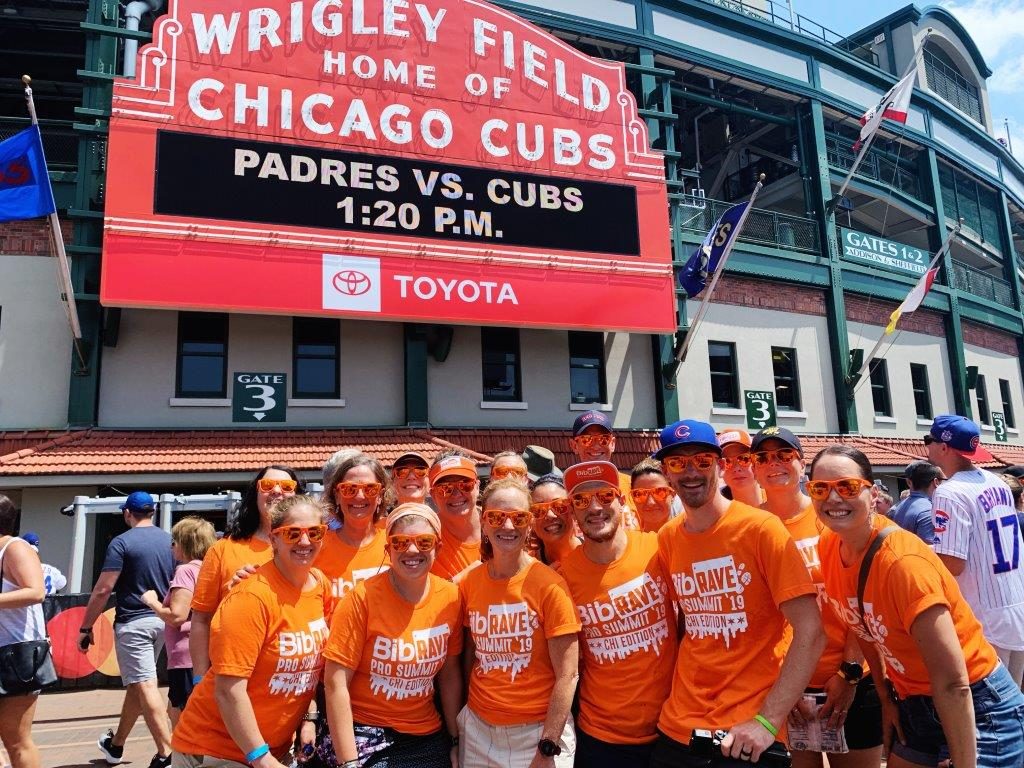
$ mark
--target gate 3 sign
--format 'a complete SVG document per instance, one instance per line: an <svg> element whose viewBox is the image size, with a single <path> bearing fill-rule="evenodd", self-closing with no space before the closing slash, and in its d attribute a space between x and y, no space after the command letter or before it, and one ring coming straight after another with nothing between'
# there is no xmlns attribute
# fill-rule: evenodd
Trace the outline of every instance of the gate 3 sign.
<svg viewBox="0 0 1024 768"><path fill-rule="evenodd" d="M213 0L172 0L137 59L137 79L117 79L113 89L101 296L105 305L349 316L378 319L670 332L676 327L662 155L652 152L621 64L591 58L508 12L477 0L270 0L227 4Z"/></svg>

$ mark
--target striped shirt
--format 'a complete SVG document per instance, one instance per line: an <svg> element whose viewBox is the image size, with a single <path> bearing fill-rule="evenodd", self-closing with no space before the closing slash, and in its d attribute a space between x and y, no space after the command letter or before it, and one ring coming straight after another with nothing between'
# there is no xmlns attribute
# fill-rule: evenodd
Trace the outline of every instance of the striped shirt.
<svg viewBox="0 0 1024 768"><path fill-rule="evenodd" d="M934 549L937 554L952 556L966 561L966 567L957 579L961 590L983 627L985 636L993 645L1010 650L1024 650L1024 569L1021 558L1024 541L1009 488L993 474L977 469L958 472L938 487L933 495Z"/></svg>

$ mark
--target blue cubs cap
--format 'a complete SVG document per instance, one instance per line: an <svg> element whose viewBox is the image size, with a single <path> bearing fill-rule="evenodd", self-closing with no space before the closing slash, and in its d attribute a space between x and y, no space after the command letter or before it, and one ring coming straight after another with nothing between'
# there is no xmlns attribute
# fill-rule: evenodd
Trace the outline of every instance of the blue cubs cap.
<svg viewBox="0 0 1024 768"><path fill-rule="evenodd" d="M596 425L610 432L613 431L611 421L605 413L595 410L588 410L580 415L574 422L572 430L573 437L579 436L586 428Z"/></svg>
<svg viewBox="0 0 1024 768"><path fill-rule="evenodd" d="M21 536L22 539L31 545L38 548L40 540L38 534L30 531L23 534Z"/></svg>
<svg viewBox="0 0 1024 768"><path fill-rule="evenodd" d="M148 492L142 491L135 491L130 494L120 508L123 512L124 510L133 511L155 511L155 502L152 496Z"/></svg>
<svg viewBox="0 0 1024 768"><path fill-rule="evenodd" d="M720 456L722 452L715 430L710 424L695 420L681 420L662 428L660 435L661 448L653 454L653 458L660 459L667 455L676 447L688 445L698 445L710 448Z"/></svg>
<svg viewBox="0 0 1024 768"><path fill-rule="evenodd" d="M980 429L976 423L965 417L953 414L943 414L934 418L929 434L925 439L925 443L936 442L943 443L972 461L992 461L993 457L991 453L980 445Z"/></svg>

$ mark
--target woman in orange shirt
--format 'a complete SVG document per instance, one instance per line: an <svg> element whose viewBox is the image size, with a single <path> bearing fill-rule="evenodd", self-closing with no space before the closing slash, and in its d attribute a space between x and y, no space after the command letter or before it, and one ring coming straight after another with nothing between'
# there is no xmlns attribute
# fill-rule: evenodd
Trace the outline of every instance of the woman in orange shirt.
<svg viewBox="0 0 1024 768"><path fill-rule="evenodd" d="M883 695L883 732L889 752L888 768L935 767L948 758L956 768L1006 768L1024 766L1024 697L998 659L953 577L930 548L914 535L896 527L879 545L863 589L863 618L857 604L860 567L869 547L889 521L873 512L876 495L871 465L863 453L847 446L832 446L819 453L812 462L807 489L819 518L829 530L822 533L818 544L824 585L832 610L857 633L879 691L892 690L895 701Z"/></svg>
<svg viewBox="0 0 1024 768"><path fill-rule="evenodd" d="M328 534L316 565L331 580L334 597L343 598L358 583L388 568L388 556L385 550L385 532L377 526L377 522L385 517L393 493L389 475L376 458L360 453L341 462L329 476L323 493L325 501L333 506L334 516L340 525Z"/></svg>
<svg viewBox="0 0 1024 768"><path fill-rule="evenodd" d="M629 497L639 520L640 530L656 532L673 517L673 505L679 505L675 492L668 481L659 461L649 458L641 461L633 469L630 476L631 486Z"/></svg>
<svg viewBox="0 0 1024 768"><path fill-rule="evenodd" d="M435 512L422 503L406 503L395 508L387 518L386 529L391 569L358 584L340 604L332 619L330 637L324 651L326 662L327 713L332 737L320 746L320 756L326 765L388 765L424 768L458 768L456 720L463 692L460 656L462 649L462 610L458 587L430 572L440 540L440 520ZM447 733L434 701L435 678L438 685Z"/></svg>
<svg viewBox="0 0 1024 768"><path fill-rule="evenodd" d="M572 506L561 475L549 474L539 477L531 486L531 503L530 508L533 518L533 532L541 544L538 549L539 559L546 564L556 568L565 555L581 545L573 518Z"/></svg>
<svg viewBox="0 0 1024 768"><path fill-rule="evenodd" d="M211 621L214 613L226 594L237 572L246 568L250 570L269 561L272 556L270 544L270 507L283 498L304 493L304 486L293 468L281 465L270 465L259 471L246 488L236 516L229 520L225 535L207 552L198 576L192 603L192 621L189 642L189 649L193 664L194 681L198 682L209 666L209 647Z"/></svg>
<svg viewBox="0 0 1024 768"><path fill-rule="evenodd" d="M492 552L482 565L465 574L459 586L465 608L469 637L467 665L470 670L468 704L458 716L460 764L467 767L500 765L510 768L569 768L574 762L575 736L569 712L577 680L580 621L566 583L556 572L529 556L525 550L531 519L529 492L521 482L510 478L491 482L482 495L482 524L483 548Z"/></svg>
<svg viewBox="0 0 1024 768"><path fill-rule="evenodd" d="M326 533L327 506L313 496L298 496L283 500L270 509L272 559L231 590L214 615L211 627L210 670L193 692L172 735L174 768L211 768L248 763L253 768L283 768L297 730L313 699L322 667L321 651L329 633L326 617L333 606L330 587L323 575L312 567ZM311 746L314 735L312 727L302 730L300 747Z"/></svg>

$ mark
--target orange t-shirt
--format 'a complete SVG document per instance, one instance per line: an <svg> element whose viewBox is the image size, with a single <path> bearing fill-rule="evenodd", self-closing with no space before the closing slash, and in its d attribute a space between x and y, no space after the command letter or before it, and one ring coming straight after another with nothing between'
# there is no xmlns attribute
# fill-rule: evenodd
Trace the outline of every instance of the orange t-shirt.
<svg viewBox="0 0 1024 768"><path fill-rule="evenodd" d="M241 567L248 564L262 565L272 560L273 554L269 543L254 537L243 540L234 540L224 537L216 542L208 551L204 558L196 583L191 606L193 610L211 613L215 611L227 594L227 585Z"/></svg>
<svg viewBox="0 0 1024 768"><path fill-rule="evenodd" d="M779 646L786 622L778 606L787 600L816 593L799 552L782 522L774 515L734 500L720 519L710 528L697 534L686 530L684 517L674 519L659 532L660 555L671 578L671 594L685 618L685 633L681 640L671 693L663 708L657 727L676 741L689 743L694 728L727 729L756 715L764 699L778 677L784 655Z"/></svg>
<svg viewBox="0 0 1024 768"><path fill-rule="evenodd" d="M323 664L321 650L328 637L328 627L324 612L331 607L330 587L325 578L315 570L316 586L306 591L298 589L284 578L272 562L263 566L233 589L224 600L212 619L210 647L211 674L205 675L194 690L173 734L172 747L178 752L216 757L243 763L245 754L233 740L224 723L214 693L215 674L249 679L246 688L262 737L278 757L289 748L300 721L315 693Z"/></svg>
<svg viewBox="0 0 1024 768"><path fill-rule="evenodd" d="M863 639L873 643L884 660L888 675L900 696L932 695L930 679L917 645L910 632L911 626L920 614L934 605L943 605L949 609L963 651L970 684L976 682L992 672L998 660L996 653L984 636L981 626L963 597L956 581L935 553L915 535L901 529L887 535L873 561L864 592L864 612L871 635L865 633L858 616L857 589L862 556L849 566L843 566L840 554L840 538L830 531L823 532L819 545L825 587L832 610ZM892 524L880 515L875 524L876 530Z"/></svg>
<svg viewBox="0 0 1024 768"><path fill-rule="evenodd" d="M492 579L486 566L469 571L459 586L466 614L466 625L470 630L475 648L475 661L470 675L468 703L473 712L487 723L494 725L519 725L544 721L555 679L546 640L559 636L579 633L581 625L566 583L555 571L537 561L533 561L510 579Z"/></svg>
<svg viewBox="0 0 1024 768"><path fill-rule="evenodd" d="M359 583L338 606L331 623L331 634L323 653L326 658L356 672L349 687L353 720L362 725L392 728L403 734L428 735L441 729L441 720L434 703L434 678L449 657L460 655L463 645L463 616L458 586L433 575L429 575L429 594L421 603L413 605L397 594L387 573Z"/></svg>
<svg viewBox="0 0 1024 768"><path fill-rule="evenodd" d="M585 546L577 548L564 558L559 572L566 580L582 623L581 644L582 666L578 726L589 735L607 743L634 744L650 742L657 737L656 727L661 708L669 693L677 650L676 621L668 589L668 581L658 555L657 534L626 531L627 547L621 558L607 565L594 563L585 553Z"/></svg>
<svg viewBox="0 0 1024 768"><path fill-rule="evenodd" d="M632 482L631 475L620 471L618 474L619 480L619 490L625 500L625 504L623 510L623 521L624 527L628 530L641 530L641 524L639 515L635 508L635 504L630 494Z"/></svg>
<svg viewBox="0 0 1024 768"><path fill-rule="evenodd" d="M462 542L447 534L442 525L441 538L441 546L437 551L434 563L431 569L431 573L450 581L472 564L479 561L481 556L480 543L472 543Z"/></svg>
<svg viewBox="0 0 1024 768"><path fill-rule="evenodd" d="M315 564L331 582L334 598L342 598L359 583L390 568L390 561L385 549L386 537L384 530L378 530L370 543L360 547L354 547L346 543L338 531L330 531L326 537Z"/></svg>

